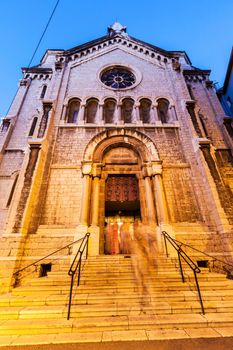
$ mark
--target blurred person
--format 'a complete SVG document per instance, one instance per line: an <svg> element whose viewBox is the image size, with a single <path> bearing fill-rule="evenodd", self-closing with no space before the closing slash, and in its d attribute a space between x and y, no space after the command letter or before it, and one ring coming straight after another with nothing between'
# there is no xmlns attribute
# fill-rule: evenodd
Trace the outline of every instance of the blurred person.
<svg viewBox="0 0 233 350"><path fill-rule="evenodd" d="M132 261L135 277L137 284L138 290L143 299L142 301L143 305L150 295L150 284L152 275L156 274L158 265L157 260L158 250L155 229L151 226L139 223L135 228L134 238L131 242Z"/></svg>

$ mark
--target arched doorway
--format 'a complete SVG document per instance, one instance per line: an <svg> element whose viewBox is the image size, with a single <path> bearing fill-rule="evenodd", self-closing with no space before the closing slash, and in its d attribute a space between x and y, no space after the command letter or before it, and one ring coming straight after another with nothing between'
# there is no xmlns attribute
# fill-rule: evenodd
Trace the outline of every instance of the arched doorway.
<svg viewBox="0 0 233 350"><path fill-rule="evenodd" d="M97 135L89 144L85 151L83 165L83 172L84 178L81 223L85 224L98 233L99 252L102 254L112 254L127 253L127 248L125 242L127 236L133 235L135 226L140 221L156 226L159 222L157 212L161 216L162 211L161 198L161 193L162 189L161 184L158 180L158 176L161 176L161 163L159 159L157 151L152 141L145 135L137 131L122 129L117 129L113 130L109 130ZM157 198L160 202L160 208L158 208ZM97 237L95 243L97 246Z"/></svg>
<svg viewBox="0 0 233 350"><path fill-rule="evenodd" d="M141 222L141 207L143 200L141 197L139 188L140 172L140 158L136 151L123 145L117 145L106 152L103 158L104 167L103 172L104 178L106 179L104 185L105 186L104 221L104 250L105 254L125 254L130 253L129 240L133 239L135 226L139 220Z"/></svg>

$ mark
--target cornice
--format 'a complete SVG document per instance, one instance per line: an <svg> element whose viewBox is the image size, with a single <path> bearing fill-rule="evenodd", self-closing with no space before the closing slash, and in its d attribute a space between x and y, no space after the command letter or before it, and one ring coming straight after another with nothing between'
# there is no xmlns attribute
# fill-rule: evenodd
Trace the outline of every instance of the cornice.
<svg viewBox="0 0 233 350"><path fill-rule="evenodd" d="M52 68L48 68L36 67L26 68L28 67L23 67L22 70L23 73L32 73L45 74L49 74L53 73L53 72Z"/></svg>
<svg viewBox="0 0 233 350"><path fill-rule="evenodd" d="M191 76L196 75L194 76L199 75L207 75L209 76L211 72L211 70L194 69L193 69L189 69L191 70L183 70L183 74L185 75L189 75Z"/></svg>

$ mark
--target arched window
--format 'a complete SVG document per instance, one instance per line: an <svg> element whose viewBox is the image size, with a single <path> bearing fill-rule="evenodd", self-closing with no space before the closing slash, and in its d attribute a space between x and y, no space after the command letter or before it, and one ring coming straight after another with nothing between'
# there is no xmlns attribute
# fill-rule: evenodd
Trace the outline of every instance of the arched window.
<svg viewBox="0 0 233 350"><path fill-rule="evenodd" d="M163 123L168 123L169 119L169 101L165 99L160 99L157 101L158 105L157 107L159 120Z"/></svg>
<svg viewBox="0 0 233 350"><path fill-rule="evenodd" d="M121 112L122 119L124 122L125 123L132 123L133 119L133 113L134 101L131 99L128 98L123 100Z"/></svg>
<svg viewBox="0 0 233 350"><path fill-rule="evenodd" d="M114 123L114 118L116 107L116 101L113 99L107 99L104 104L103 113L105 123Z"/></svg>
<svg viewBox="0 0 233 350"><path fill-rule="evenodd" d="M28 136L31 137L32 137L35 131L36 125L37 125L38 117L34 117L32 122L30 130Z"/></svg>
<svg viewBox="0 0 233 350"><path fill-rule="evenodd" d="M70 123L77 123L78 119L78 115L80 108L80 101L77 99L73 99L69 102L67 112L67 122Z"/></svg>
<svg viewBox="0 0 233 350"><path fill-rule="evenodd" d="M96 119L98 107L98 101L95 99L91 99L87 101L85 112L85 119L87 123L96 123Z"/></svg>
<svg viewBox="0 0 233 350"><path fill-rule="evenodd" d="M151 106L151 101L147 99L144 99L140 100L140 108L139 106L140 120L144 123L150 123Z"/></svg>
<svg viewBox="0 0 233 350"><path fill-rule="evenodd" d="M43 85L40 98L43 99L45 95L47 89L47 85Z"/></svg>

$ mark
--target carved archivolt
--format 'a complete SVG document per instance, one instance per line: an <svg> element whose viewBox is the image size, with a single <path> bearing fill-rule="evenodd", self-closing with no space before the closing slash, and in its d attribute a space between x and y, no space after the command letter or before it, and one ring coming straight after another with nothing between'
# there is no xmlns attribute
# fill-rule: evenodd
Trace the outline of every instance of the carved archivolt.
<svg viewBox="0 0 233 350"><path fill-rule="evenodd" d="M154 144L150 138L142 133L138 131L117 128L117 129L105 131L97 135L90 141L85 150L84 155L83 162L93 162L97 163L102 162L103 156L112 148L120 146L127 147L132 149L137 152L142 163L145 162L155 162L159 161L159 156L156 148Z"/></svg>

